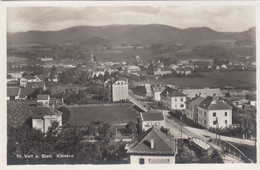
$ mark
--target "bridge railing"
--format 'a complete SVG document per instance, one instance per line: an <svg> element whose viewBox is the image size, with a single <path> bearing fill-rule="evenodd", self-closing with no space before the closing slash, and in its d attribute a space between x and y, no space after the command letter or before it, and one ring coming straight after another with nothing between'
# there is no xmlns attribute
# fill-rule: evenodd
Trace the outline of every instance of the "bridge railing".
<svg viewBox="0 0 260 170"><path fill-rule="evenodd" d="M232 144L226 141L225 141L218 139L212 139L212 143L220 147L222 152L227 153L230 155L233 155L234 157L247 163L252 163L254 162L245 155L245 154Z"/></svg>

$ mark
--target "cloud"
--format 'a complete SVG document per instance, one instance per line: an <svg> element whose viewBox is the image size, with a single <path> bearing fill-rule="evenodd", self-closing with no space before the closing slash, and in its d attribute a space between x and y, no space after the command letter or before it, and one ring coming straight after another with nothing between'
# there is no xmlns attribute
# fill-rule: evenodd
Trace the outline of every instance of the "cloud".
<svg viewBox="0 0 260 170"><path fill-rule="evenodd" d="M121 24L164 24L180 28L197 27L209 27L218 31L242 31L246 30L250 27L255 26L255 7L251 6L94 6L90 7L9 7L7 11L8 21L8 31L13 32L33 30L57 30L78 25L91 25L96 26L100 25Z"/></svg>

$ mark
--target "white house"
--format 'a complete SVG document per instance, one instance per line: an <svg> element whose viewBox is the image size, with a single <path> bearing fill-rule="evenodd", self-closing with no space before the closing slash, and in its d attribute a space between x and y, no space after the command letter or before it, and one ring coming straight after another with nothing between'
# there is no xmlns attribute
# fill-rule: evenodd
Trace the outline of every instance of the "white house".
<svg viewBox="0 0 260 170"><path fill-rule="evenodd" d="M166 88L164 87L162 87L161 84L156 85L153 89L153 99L158 102L162 101L161 100L160 96L161 92Z"/></svg>
<svg viewBox="0 0 260 170"><path fill-rule="evenodd" d="M182 92L176 89L170 88L171 87L166 87L162 93L160 95L162 105L170 109L173 109L182 110L186 108L186 95Z"/></svg>
<svg viewBox="0 0 260 170"><path fill-rule="evenodd" d="M53 108L47 107L37 107L35 111L35 113L32 117L32 127L39 130L43 133L47 133L49 128L50 126L51 128L52 123L56 121L57 122L59 123L59 127L63 126L62 125L62 112L59 111Z"/></svg>
<svg viewBox="0 0 260 170"><path fill-rule="evenodd" d="M164 127L165 127L165 120L163 114L160 112L155 112L151 113L140 113L141 125L142 131L145 131L149 129L154 126L159 127L157 128Z"/></svg>
<svg viewBox="0 0 260 170"><path fill-rule="evenodd" d="M28 75L27 76L20 78L20 86L22 87L26 87L28 82L38 82L42 81L40 78L35 75L36 76Z"/></svg>
<svg viewBox="0 0 260 170"><path fill-rule="evenodd" d="M175 139L169 136L162 132L157 128L156 127L152 127L149 129L134 140L134 142L128 145L129 144L126 145L127 153L129 156L129 163L132 164L175 164L175 156L177 153L177 149Z"/></svg>
<svg viewBox="0 0 260 170"><path fill-rule="evenodd" d="M133 65L129 66L127 68L127 73L131 74L140 75L141 71L140 67Z"/></svg>
<svg viewBox="0 0 260 170"><path fill-rule="evenodd" d="M232 107L227 104L223 101L218 99L215 97L208 97L200 103L197 107L198 107L198 124L208 129L211 128L223 128L230 127L232 124Z"/></svg>
<svg viewBox="0 0 260 170"><path fill-rule="evenodd" d="M171 70L164 69L158 68L158 69L154 71L154 75L158 75L162 76L167 74L171 74Z"/></svg>
<svg viewBox="0 0 260 170"><path fill-rule="evenodd" d="M37 106L49 106L50 100L50 96L47 94L43 94L41 95L37 95Z"/></svg>

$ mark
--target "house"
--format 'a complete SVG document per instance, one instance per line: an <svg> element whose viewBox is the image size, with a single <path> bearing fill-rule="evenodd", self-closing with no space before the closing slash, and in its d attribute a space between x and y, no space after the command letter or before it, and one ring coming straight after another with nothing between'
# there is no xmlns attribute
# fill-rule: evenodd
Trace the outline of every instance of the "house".
<svg viewBox="0 0 260 170"><path fill-rule="evenodd" d="M245 97L249 100L249 104L252 106L256 106L256 95L250 94L252 95L248 95Z"/></svg>
<svg viewBox="0 0 260 170"><path fill-rule="evenodd" d="M224 96L221 91L221 89L217 88L205 88L201 89L180 89L184 92L183 93L187 95L187 97L192 98L196 97L197 96L205 97L210 96L222 97Z"/></svg>
<svg viewBox="0 0 260 170"><path fill-rule="evenodd" d="M39 81L41 82L28 82L26 86L26 88L30 88L34 89L41 88L44 90L46 90L46 86L44 81Z"/></svg>
<svg viewBox="0 0 260 170"><path fill-rule="evenodd" d="M27 85L27 83L32 82L41 82L42 80L38 77L35 75L36 76L28 75L26 76L25 76L21 78L20 79L20 87L26 87Z"/></svg>
<svg viewBox="0 0 260 170"><path fill-rule="evenodd" d="M166 107L171 109L175 109L182 110L186 108L186 95L182 92L177 89L172 88L168 87L166 87L160 95L162 105Z"/></svg>
<svg viewBox="0 0 260 170"><path fill-rule="evenodd" d="M53 61L53 58L49 58L46 57L42 58L41 57L40 61L45 62L49 61Z"/></svg>
<svg viewBox="0 0 260 170"><path fill-rule="evenodd" d="M127 153L129 156L129 163L132 164L175 164L175 156L177 153L177 149L175 140L171 137L162 132L157 128L156 127L152 127L145 132L144 132L137 138L135 139L133 143L129 144L126 145Z"/></svg>
<svg viewBox="0 0 260 170"><path fill-rule="evenodd" d="M167 74L171 74L171 70L164 69L158 68L158 69L154 71L154 75L158 75L162 76Z"/></svg>
<svg viewBox="0 0 260 170"><path fill-rule="evenodd" d="M168 67L176 71L179 67L180 66L174 65L176 64L172 64Z"/></svg>
<svg viewBox="0 0 260 170"><path fill-rule="evenodd" d="M49 106L50 102L50 96L47 94L40 94L42 95L37 95L37 106Z"/></svg>
<svg viewBox="0 0 260 170"><path fill-rule="evenodd" d="M123 101L127 100L128 94L128 79L124 78L119 78L116 80L112 79L108 79L104 84L105 87L108 92L108 97L109 101L117 102L118 101Z"/></svg>
<svg viewBox="0 0 260 170"><path fill-rule="evenodd" d="M197 106L203 101L206 99L203 97L198 96L196 97L191 99L186 102L186 109L184 111L184 115L191 120L197 123L198 119L198 110Z"/></svg>
<svg viewBox="0 0 260 170"><path fill-rule="evenodd" d="M21 91L18 99L23 100L27 100L28 96L29 96L34 93L36 89L32 88L21 88Z"/></svg>
<svg viewBox="0 0 260 170"><path fill-rule="evenodd" d="M32 127L39 130L43 133L47 133L49 128L50 126L51 128L52 123L56 121L57 122L59 123L59 127L63 126L62 125L62 112L59 111L53 108L47 107L36 107L34 115L32 117Z"/></svg>
<svg viewBox="0 0 260 170"><path fill-rule="evenodd" d="M166 88L164 87L162 87L161 84L158 84L154 86L153 91L153 98L155 101L160 102L161 100L160 96L161 92Z"/></svg>
<svg viewBox="0 0 260 170"><path fill-rule="evenodd" d="M142 131L145 131L154 126L159 127L157 128L164 127L165 127L165 120L163 114L160 112L153 112L151 113L140 113L140 118L141 122L140 123L142 124L140 124Z"/></svg>
<svg viewBox="0 0 260 170"><path fill-rule="evenodd" d="M17 87L15 87L9 88L8 86L7 91L7 100L15 100L19 99L20 91L21 93L21 88Z"/></svg>
<svg viewBox="0 0 260 170"><path fill-rule="evenodd" d="M93 70L92 73L92 78L96 76L97 77L101 75L104 76L105 75L105 71L104 70L96 69L97 70Z"/></svg>
<svg viewBox="0 0 260 170"><path fill-rule="evenodd" d="M186 75L186 76L191 74L192 72L190 68L178 68L176 71L177 74L181 74Z"/></svg>
<svg viewBox="0 0 260 170"><path fill-rule="evenodd" d="M126 68L128 74L140 75L141 70L140 67L133 65L129 66Z"/></svg>
<svg viewBox="0 0 260 170"><path fill-rule="evenodd" d="M198 124L208 129L211 128L224 128L232 126L232 107L225 103L227 102L220 100L215 97L209 97L209 96L204 100L197 106L198 110Z"/></svg>

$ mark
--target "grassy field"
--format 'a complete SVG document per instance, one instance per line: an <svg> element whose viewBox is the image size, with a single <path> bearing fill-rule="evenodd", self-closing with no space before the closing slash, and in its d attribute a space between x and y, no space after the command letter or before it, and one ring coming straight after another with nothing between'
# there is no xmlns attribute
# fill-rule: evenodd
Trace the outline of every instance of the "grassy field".
<svg viewBox="0 0 260 170"><path fill-rule="evenodd" d="M83 126L88 124L92 121L101 121L112 124L120 124L127 123L131 121L136 123L138 114L137 113L132 107L133 106L102 106L98 107L94 107L74 108L69 108L71 115L70 124L72 125Z"/></svg>
<svg viewBox="0 0 260 170"><path fill-rule="evenodd" d="M244 71L245 72L238 71L236 72L216 72L204 73L204 77L202 78L170 78L156 79L152 78L147 80L146 83L149 83L153 85L158 83L162 83L164 85L171 84L176 85L182 88L194 88L213 87L217 87L221 88L225 86L242 87L256 87L256 72Z"/></svg>

